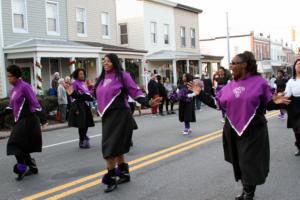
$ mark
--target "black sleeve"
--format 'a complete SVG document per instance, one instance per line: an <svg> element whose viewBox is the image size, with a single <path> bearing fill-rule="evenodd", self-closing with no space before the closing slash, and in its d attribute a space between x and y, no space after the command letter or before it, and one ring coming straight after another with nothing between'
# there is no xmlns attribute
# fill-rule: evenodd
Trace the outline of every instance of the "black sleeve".
<svg viewBox="0 0 300 200"><path fill-rule="evenodd" d="M47 123L47 117L46 113L43 109L41 110L36 112L39 118L42 125Z"/></svg>
<svg viewBox="0 0 300 200"><path fill-rule="evenodd" d="M272 110L287 109L287 105L283 104L275 104L273 100L271 100L271 102L270 100L266 106L266 108L268 111Z"/></svg>
<svg viewBox="0 0 300 200"><path fill-rule="evenodd" d="M77 100L88 101L93 101L94 99L92 95L84 94L86 93L82 94L81 94L77 91L73 91L73 94L72 92L71 97Z"/></svg>
<svg viewBox="0 0 300 200"><path fill-rule="evenodd" d="M210 107L213 108L217 109L219 107L216 104L215 100L214 98L203 91L201 91L199 95L197 97L198 99Z"/></svg>
<svg viewBox="0 0 300 200"><path fill-rule="evenodd" d="M4 110L0 112L0 117L3 117L12 113L12 109L4 109Z"/></svg>
<svg viewBox="0 0 300 200"><path fill-rule="evenodd" d="M149 104L149 98L145 97L139 97L134 100L136 101L142 105L147 107L151 107Z"/></svg>

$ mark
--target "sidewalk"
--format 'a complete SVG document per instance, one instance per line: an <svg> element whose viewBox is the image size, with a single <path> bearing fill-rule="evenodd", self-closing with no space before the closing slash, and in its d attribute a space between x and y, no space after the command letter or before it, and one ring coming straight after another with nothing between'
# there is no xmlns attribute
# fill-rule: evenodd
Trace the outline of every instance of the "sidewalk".
<svg viewBox="0 0 300 200"><path fill-rule="evenodd" d="M43 132L47 132L61 129L68 128L68 123L56 123L58 124L53 124L48 126ZM3 139L4 139L10 136L10 131L0 131L0 140ZM142 112L142 116L151 114L151 109L143 109ZM101 117L94 117L94 119L95 123L100 122L101 122ZM135 117L139 117L137 109L134 114ZM176 110L178 109L178 105L174 105L174 110ZM164 108L165 110L165 105Z"/></svg>

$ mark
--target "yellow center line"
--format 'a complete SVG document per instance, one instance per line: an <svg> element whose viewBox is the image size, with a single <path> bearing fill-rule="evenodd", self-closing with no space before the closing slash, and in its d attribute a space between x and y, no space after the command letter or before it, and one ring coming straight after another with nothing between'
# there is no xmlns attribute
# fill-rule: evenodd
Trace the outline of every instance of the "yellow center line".
<svg viewBox="0 0 300 200"><path fill-rule="evenodd" d="M107 172L104 169L103 171L84 177L68 183L58 186L42 192L26 197L25 197L20 200L32 200L37 199L50 194L55 193L68 188L88 181L92 179L94 179L103 175ZM148 155L142 157L129 162L128 164L131 165L141 162L160 155L166 153L175 149L182 148L180 147L185 146L197 141L207 138L211 136L222 132L222 130L219 130L212 133L202 136L196 138L188 141L162 150Z"/></svg>
<svg viewBox="0 0 300 200"><path fill-rule="evenodd" d="M183 152L191 149L196 147L200 145L208 142L218 138L222 136L222 134L217 134L219 135L215 135L208 138L200 141L188 146L182 148L163 155L147 161L145 162L130 168L130 172L135 171L139 169L147 166L157 162L165 159L172 156L179 154ZM67 191L48 198L45 200L58 200L63 198L74 194L88 189L97 185L100 185L101 183L101 179L99 179L72 189ZM268 115L267 114L267 118L270 118L275 116L279 113L272 113Z"/></svg>
<svg viewBox="0 0 300 200"><path fill-rule="evenodd" d="M26 197L25 197L20 200L32 200L40 198L60 191L80 184L96 178L102 176L106 173L106 170L103 170L103 171L84 177L68 183L58 186L42 192ZM188 141L162 150L145 156L134 160L129 162L129 165L137 164L138 163L152 158L168 152L188 145L197 141L202 140L206 138L210 139L210 137L222 132L222 130L219 130L196 138ZM279 113L275 111L276 112L270 112L266 114L266 117L272 117ZM139 165L130 168L135 169L133 168L141 165ZM221 135L217 135L218 137Z"/></svg>
<svg viewBox="0 0 300 200"><path fill-rule="evenodd" d="M193 144L174 151L155 158L130 168L130 170L131 172L152 164L165 159L172 156L176 155L180 153L196 147L200 145L208 142L222 136L222 134L219 134L203 140L202 140ZM71 195L90 188L95 186L101 184L101 179L94 181L72 189L57 195L51 197L46 199L47 200L57 200Z"/></svg>

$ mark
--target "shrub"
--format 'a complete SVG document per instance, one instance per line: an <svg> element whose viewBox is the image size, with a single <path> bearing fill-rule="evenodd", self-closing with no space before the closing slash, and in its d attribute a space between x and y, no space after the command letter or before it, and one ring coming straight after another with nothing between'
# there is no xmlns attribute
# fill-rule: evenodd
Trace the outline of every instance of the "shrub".
<svg viewBox="0 0 300 200"><path fill-rule="evenodd" d="M47 115L52 111L57 110L58 106L57 97L53 96L38 96L38 99L40 103ZM0 118L0 129L5 129L10 128L13 126L14 122L13 116L11 115L7 115L7 116ZM9 103L9 99L7 98L3 99L0 99L0 112L4 110L8 105Z"/></svg>

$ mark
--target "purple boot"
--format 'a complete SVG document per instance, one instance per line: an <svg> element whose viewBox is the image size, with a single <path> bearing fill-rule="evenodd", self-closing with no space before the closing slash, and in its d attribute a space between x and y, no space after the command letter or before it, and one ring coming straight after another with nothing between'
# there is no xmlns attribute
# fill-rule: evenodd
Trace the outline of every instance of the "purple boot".
<svg viewBox="0 0 300 200"><path fill-rule="evenodd" d="M114 169L110 170L108 170L108 174L107 172L102 178L102 183L106 185L107 186L105 190L103 191L106 193L108 193L114 191L117 187L118 183L117 181L116 170Z"/></svg>
<svg viewBox="0 0 300 200"><path fill-rule="evenodd" d="M13 171L19 176L15 179L18 181L21 181L25 176L29 169L27 165L23 164L15 164L14 166L14 170Z"/></svg>
<svg viewBox="0 0 300 200"><path fill-rule="evenodd" d="M124 163L120 164L116 170L116 174L119 178L118 180L118 184L120 184L130 182L131 177L130 176L129 169L129 165L127 163Z"/></svg>
<svg viewBox="0 0 300 200"><path fill-rule="evenodd" d="M84 140L79 143L79 147L83 149L89 149L90 148L90 144L89 140L90 140L87 136Z"/></svg>

